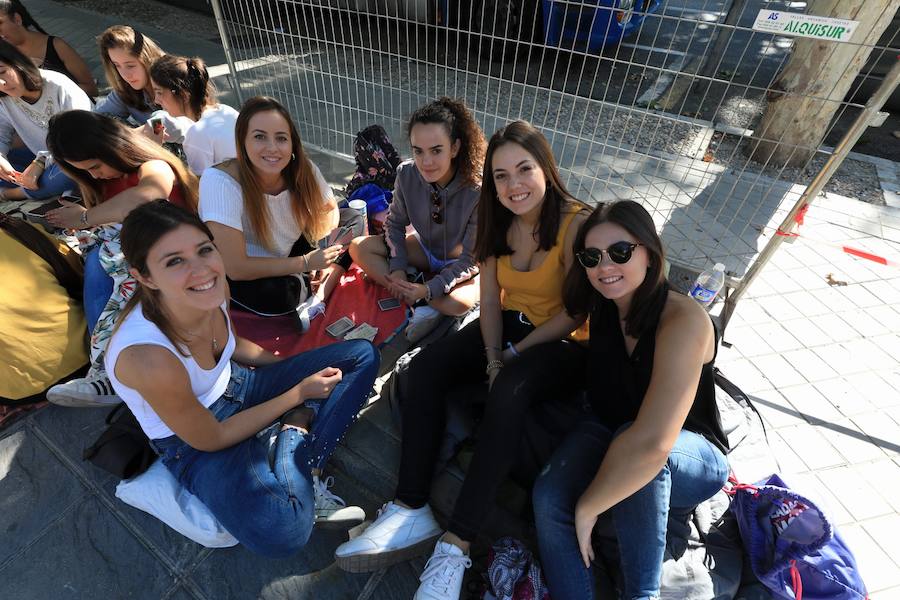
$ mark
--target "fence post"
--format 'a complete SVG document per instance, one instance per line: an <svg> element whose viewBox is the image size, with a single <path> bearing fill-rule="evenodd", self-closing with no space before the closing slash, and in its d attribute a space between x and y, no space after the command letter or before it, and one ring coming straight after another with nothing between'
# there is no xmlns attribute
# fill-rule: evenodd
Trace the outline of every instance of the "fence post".
<svg viewBox="0 0 900 600"><path fill-rule="evenodd" d="M794 227L798 214L812 203L820 193L847 156L863 133L875 120L880 118L879 111L900 82L900 55L896 62L846 133L836 146L832 154L797 201L780 226L735 289L726 297L720 319L720 326L723 333L741 297L766 265Z"/></svg>
<svg viewBox="0 0 900 600"><path fill-rule="evenodd" d="M222 43L232 82L232 86L236 94L239 106L243 105L243 98L229 38L225 28L225 24L219 0L210 0L215 19Z"/></svg>

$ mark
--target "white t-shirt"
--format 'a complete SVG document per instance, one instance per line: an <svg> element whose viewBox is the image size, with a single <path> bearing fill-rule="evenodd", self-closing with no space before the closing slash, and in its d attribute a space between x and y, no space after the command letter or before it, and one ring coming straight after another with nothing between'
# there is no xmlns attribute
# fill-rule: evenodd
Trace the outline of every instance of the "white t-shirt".
<svg viewBox="0 0 900 600"><path fill-rule="evenodd" d="M293 215L290 204L291 200L288 190L274 196L266 194L264 198L269 210L271 234L273 250L269 250L261 243L250 225L249 216L244 213L243 195L239 183L221 169L208 169L200 181L199 194L199 213L202 220L207 222L212 221L238 230L244 233L247 257L286 257L302 233ZM310 162L315 177L322 192L324 204L333 203L334 195L317 166Z"/></svg>
<svg viewBox="0 0 900 600"><path fill-rule="evenodd" d="M47 151L46 141L49 121L52 116L60 112L73 109L91 110L93 106L92 101L79 86L66 76L58 72L39 69L43 82L41 97L32 105L22 99L5 96L0 99L0 154L5 156L9 149L14 134L17 133L24 143L32 153Z"/></svg>
<svg viewBox="0 0 900 600"><path fill-rule="evenodd" d="M206 168L237 156L235 141L235 124L239 113L233 107L223 104L205 109L199 120L193 124L184 134L183 148L190 168L198 176L202 175Z"/></svg>
<svg viewBox="0 0 900 600"><path fill-rule="evenodd" d="M105 361L106 370L114 389L133 413L145 434L151 439L161 439L174 434L145 400L138 391L123 384L117 379L115 368L120 353L128 347L138 345L156 345L168 349L184 366L190 379L192 390L198 401L206 409L222 396L226 390L231 376L231 365L230 361L236 346L235 338L225 303L220 307L226 317L229 335L222 354L214 368L210 370L202 369L191 356L186 357L179 353L175 346L155 324L145 318L140 303L130 312L112 337L106 350Z"/></svg>

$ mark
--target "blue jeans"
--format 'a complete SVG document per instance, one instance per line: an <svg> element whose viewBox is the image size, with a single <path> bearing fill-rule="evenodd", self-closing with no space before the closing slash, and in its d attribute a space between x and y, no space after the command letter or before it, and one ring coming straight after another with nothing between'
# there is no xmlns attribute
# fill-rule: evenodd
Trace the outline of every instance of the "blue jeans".
<svg viewBox="0 0 900 600"><path fill-rule="evenodd" d="M727 481L730 466L721 451L700 435L682 429L663 469L644 487L611 509L624 577L624 597L628 600L658 598L666 540L668 518L686 520L697 504L713 496ZM574 512L577 501L595 476L612 441L627 425L614 434L599 422L591 420L583 423L563 441L534 485L533 502L541 560L551 594L555 598L578 600L595 598L592 572L584 566L578 547L574 524Z"/></svg>
<svg viewBox="0 0 900 600"><path fill-rule="evenodd" d="M38 180L38 189L34 190L22 189L27 197L34 200L47 198L58 195L67 190L78 190L78 185L69 176L65 174L57 164L53 162L47 166ZM27 148L17 148L10 151L6 156L12 167L21 172L25 170L35 157ZM0 187L20 187L0 179Z"/></svg>
<svg viewBox="0 0 900 600"><path fill-rule="evenodd" d="M93 331L95 326L113 291L113 279L105 271L99 261L99 250L99 244L84 255L83 303L87 324L87 329L89 336Z"/></svg>
<svg viewBox="0 0 900 600"><path fill-rule="evenodd" d="M264 367L251 369L232 363L232 377L225 394L209 408L219 421L266 401L290 389L304 378L329 366L341 369L343 377L327 399L321 403L309 434L305 435L291 427L277 433L274 462L270 465L268 458L268 436L253 436L228 448L213 453L194 449L174 435L150 442L169 470L187 490L199 497L226 529L251 551L269 557L287 557L302 548L311 534L314 521L314 500L310 468L322 468L366 401L377 373L380 358L373 344L364 340L354 340L321 347Z"/></svg>

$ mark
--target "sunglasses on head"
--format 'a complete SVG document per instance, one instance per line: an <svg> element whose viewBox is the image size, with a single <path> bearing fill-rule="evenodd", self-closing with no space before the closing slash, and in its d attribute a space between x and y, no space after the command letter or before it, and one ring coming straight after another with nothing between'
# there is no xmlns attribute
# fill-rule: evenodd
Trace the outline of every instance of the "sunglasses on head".
<svg viewBox="0 0 900 600"><path fill-rule="evenodd" d="M584 249L576 253L576 258L581 265L586 268L592 268L597 266L601 262L604 251L607 254L611 261L617 264L625 264L631 259L634 248L643 245L638 243L632 243L625 241L620 241L609 246L606 250L590 247Z"/></svg>
<svg viewBox="0 0 900 600"><path fill-rule="evenodd" d="M434 223L439 225L443 223L442 202L440 195L436 190L432 190L431 195L432 206L431 217Z"/></svg>

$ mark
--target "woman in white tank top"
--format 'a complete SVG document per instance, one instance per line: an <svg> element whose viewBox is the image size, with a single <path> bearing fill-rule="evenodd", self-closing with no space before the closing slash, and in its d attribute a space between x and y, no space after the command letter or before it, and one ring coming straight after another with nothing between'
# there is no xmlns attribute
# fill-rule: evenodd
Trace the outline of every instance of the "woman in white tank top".
<svg viewBox="0 0 900 600"><path fill-rule="evenodd" d="M228 531L253 552L279 558L294 553L306 543L314 524L345 527L361 522L365 514L328 491L330 480L321 477L321 468L365 402L378 369L379 355L370 342L357 340L327 346L288 358L277 357L251 342L235 336L225 310L228 293L224 265L208 228L195 216L167 202L154 202L137 208L125 219L121 235L123 253L140 285L122 315L106 354L106 366L115 390L134 413L163 462L184 487L202 500ZM271 450L267 436L255 435L274 423L277 434Z"/></svg>

